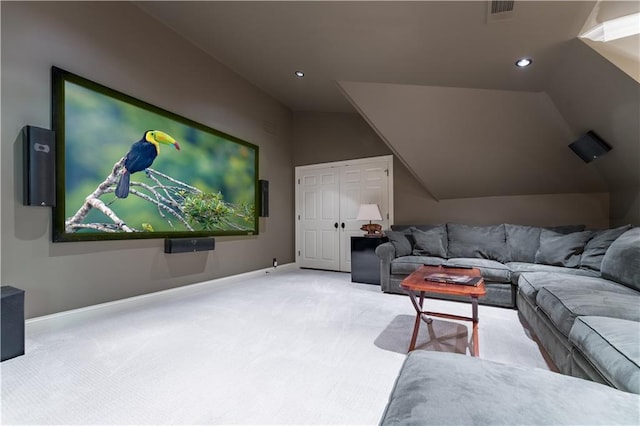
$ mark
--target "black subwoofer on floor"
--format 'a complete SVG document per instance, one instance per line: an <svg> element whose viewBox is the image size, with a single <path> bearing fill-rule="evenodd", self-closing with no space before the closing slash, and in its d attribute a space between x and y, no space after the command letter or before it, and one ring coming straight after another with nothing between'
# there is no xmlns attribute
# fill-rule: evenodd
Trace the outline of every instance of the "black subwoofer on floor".
<svg viewBox="0 0 640 426"><path fill-rule="evenodd" d="M0 334L1 362L24 354L25 327L24 310L24 290L18 289L11 286L1 286L1 293Z"/></svg>

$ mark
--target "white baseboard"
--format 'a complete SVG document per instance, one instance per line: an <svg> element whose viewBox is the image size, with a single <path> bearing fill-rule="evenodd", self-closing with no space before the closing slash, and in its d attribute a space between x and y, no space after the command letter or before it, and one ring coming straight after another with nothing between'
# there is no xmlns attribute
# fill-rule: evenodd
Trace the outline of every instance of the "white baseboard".
<svg viewBox="0 0 640 426"><path fill-rule="evenodd" d="M107 314L111 314L124 309L129 309L152 302L171 299L179 295L186 295L206 287L214 288L267 274L275 274L299 269L297 263L291 263L272 268L272 267L244 273L215 279L155 292L104 303L89 306L32 318L25 320L26 333L39 333L54 329L60 329L66 325L88 320Z"/></svg>

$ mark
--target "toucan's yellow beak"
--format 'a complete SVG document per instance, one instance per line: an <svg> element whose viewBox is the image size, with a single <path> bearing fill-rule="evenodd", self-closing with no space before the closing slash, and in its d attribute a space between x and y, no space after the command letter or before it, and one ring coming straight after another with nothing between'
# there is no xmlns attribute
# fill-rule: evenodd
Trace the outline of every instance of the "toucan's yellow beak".
<svg viewBox="0 0 640 426"><path fill-rule="evenodd" d="M151 132L150 133L151 137L158 143L170 145L174 145L177 150L180 150L180 146L176 140L166 133L161 131L156 130Z"/></svg>

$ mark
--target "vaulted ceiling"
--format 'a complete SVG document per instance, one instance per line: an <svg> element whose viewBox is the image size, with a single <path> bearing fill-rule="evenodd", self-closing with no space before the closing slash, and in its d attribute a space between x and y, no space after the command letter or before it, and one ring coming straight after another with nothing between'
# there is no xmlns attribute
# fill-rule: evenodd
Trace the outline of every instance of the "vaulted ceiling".
<svg viewBox="0 0 640 426"><path fill-rule="evenodd" d="M592 1L516 2L510 19L491 21L486 1L404 1L246 2L173 2L138 2L140 7L226 65L294 110L319 111L354 111L335 85L337 81L351 81L534 91L543 90L561 54L562 44L576 37L596 3ZM534 66L526 70L516 69L513 62L524 56L534 58ZM296 69L307 74L302 80L294 76Z"/></svg>
<svg viewBox="0 0 640 426"><path fill-rule="evenodd" d="M509 14L491 14L489 1L372 2L368 1L280 2L136 2L140 8L294 111L359 112L425 188L437 199L520 194L596 192L626 185L640 185L640 171L622 170L611 159L589 168L570 152L566 145L586 130L595 129L613 146L619 160L631 164L640 157L638 122L620 119L638 114L639 85L628 76L637 62L638 36L621 41L606 57L583 51L586 45L575 40L588 24L637 7L637 2L557 1L517 1ZM598 74L592 75L581 69L571 70L567 57L577 57ZM619 58L632 64L626 75L610 64ZM524 70L514 66L516 59L529 56L534 63ZM296 78L294 71L304 71L305 78ZM583 105L576 105L571 99L582 99ZM590 42L591 50L604 47ZM600 100L589 97L591 90ZM597 88L605 84L606 92Z"/></svg>

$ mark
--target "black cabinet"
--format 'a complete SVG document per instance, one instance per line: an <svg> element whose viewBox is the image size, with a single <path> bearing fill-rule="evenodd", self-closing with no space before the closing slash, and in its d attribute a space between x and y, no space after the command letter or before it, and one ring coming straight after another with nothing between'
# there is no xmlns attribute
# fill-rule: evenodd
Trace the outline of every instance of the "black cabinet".
<svg viewBox="0 0 640 426"><path fill-rule="evenodd" d="M24 290L18 289L11 286L1 286L1 295L0 316L1 330L0 335L1 357L2 361L16 357L24 354L25 330L24 305Z"/></svg>
<svg viewBox="0 0 640 426"><path fill-rule="evenodd" d="M374 284L380 285L380 264L379 259L375 253L376 246L388 241L387 237L351 237L351 282Z"/></svg>

